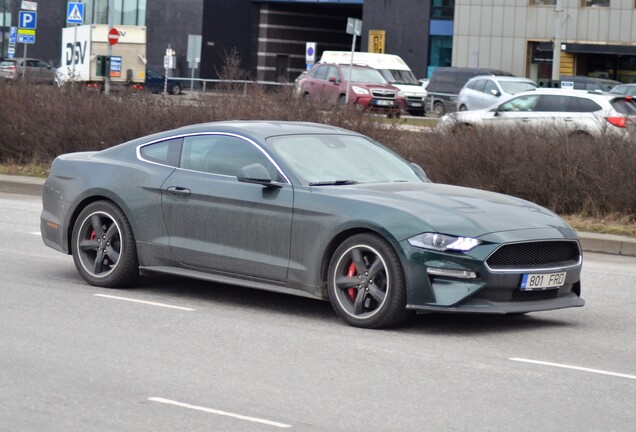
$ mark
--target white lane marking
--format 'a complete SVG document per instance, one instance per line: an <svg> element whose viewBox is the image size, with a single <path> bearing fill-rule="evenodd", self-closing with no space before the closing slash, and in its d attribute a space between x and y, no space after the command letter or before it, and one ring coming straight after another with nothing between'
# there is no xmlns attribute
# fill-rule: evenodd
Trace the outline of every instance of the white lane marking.
<svg viewBox="0 0 636 432"><path fill-rule="evenodd" d="M556 367L575 370L593 373L612 376L623 378L636 380L636 376L602 370L569 365L547 362L527 359L519 358L510 358L509 360L513 361L522 362L540 365Z"/></svg>
<svg viewBox="0 0 636 432"><path fill-rule="evenodd" d="M128 298L109 295L101 294L94 294L94 296L112 299L133 302L140 303L155 306L161 307L181 310L188 311L195 311L196 309L165 304L161 303L146 301Z"/></svg>
<svg viewBox="0 0 636 432"><path fill-rule="evenodd" d="M180 407L204 412L224 416L230 417L246 421L268 425L280 428L291 428L291 425L267 420L223 411L199 406L192 405L171 400L158 397L152 397L147 400L155 402L172 405Z"/></svg>

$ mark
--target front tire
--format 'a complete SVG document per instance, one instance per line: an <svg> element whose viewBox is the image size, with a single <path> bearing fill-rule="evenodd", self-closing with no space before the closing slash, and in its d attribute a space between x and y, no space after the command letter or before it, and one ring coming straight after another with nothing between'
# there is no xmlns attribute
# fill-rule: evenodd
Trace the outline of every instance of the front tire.
<svg viewBox="0 0 636 432"><path fill-rule="evenodd" d="M330 262L328 276L328 294L334 310L343 320L352 326L366 328L377 328L394 326L403 322L410 314L406 307L406 293L404 273L397 253L387 241L376 235L370 234L358 234L347 239L337 248Z"/></svg>
<svg viewBox="0 0 636 432"><path fill-rule="evenodd" d="M75 265L82 278L92 285L96 286L113 288L129 286L135 282L139 276L138 263L135 242L130 225L122 211L110 201L97 201L89 205L80 213L73 228L71 249Z"/></svg>

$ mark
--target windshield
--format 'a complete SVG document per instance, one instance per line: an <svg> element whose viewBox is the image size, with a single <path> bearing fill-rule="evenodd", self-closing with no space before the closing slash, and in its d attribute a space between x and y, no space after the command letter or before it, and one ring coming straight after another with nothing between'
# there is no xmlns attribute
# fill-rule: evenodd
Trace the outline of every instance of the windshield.
<svg viewBox="0 0 636 432"><path fill-rule="evenodd" d="M347 81L349 77L349 71L351 68L351 82L363 83L380 84L386 84L388 83L384 78L377 70L369 68L354 67L352 68L348 66L342 66L342 73L345 81Z"/></svg>
<svg viewBox="0 0 636 432"><path fill-rule="evenodd" d="M270 137L268 141L277 155L292 169L294 173L304 184L331 183L339 184L389 182L424 182L415 173L411 166L406 162L382 146L362 137L345 135L292 135L286 136Z"/></svg>
<svg viewBox="0 0 636 432"><path fill-rule="evenodd" d="M415 85L419 85L419 83L415 77L410 70L398 70L382 69L380 71L386 80L392 84Z"/></svg>
<svg viewBox="0 0 636 432"><path fill-rule="evenodd" d="M531 82L509 81L501 81L499 82L505 93L511 94L516 94L520 92L537 89L537 85Z"/></svg>

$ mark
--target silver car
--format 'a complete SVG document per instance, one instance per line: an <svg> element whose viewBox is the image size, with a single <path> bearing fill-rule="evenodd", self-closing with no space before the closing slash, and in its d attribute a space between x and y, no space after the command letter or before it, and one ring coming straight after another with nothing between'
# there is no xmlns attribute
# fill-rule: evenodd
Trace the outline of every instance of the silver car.
<svg viewBox="0 0 636 432"><path fill-rule="evenodd" d="M33 58L16 58L12 59L5 59L0 62L0 77L8 79L20 79L24 73L26 81L41 82L53 84L55 76L56 70L47 63L41 60Z"/></svg>
<svg viewBox="0 0 636 432"><path fill-rule="evenodd" d="M547 89L538 89L533 91L523 92L509 98L486 109L481 110L457 112L443 116L438 123L438 131L454 131L479 126L516 128L525 127L536 129L562 130L571 135L580 135L599 136L608 133L626 137L636 132L636 101L632 97L600 92L579 90Z"/></svg>
<svg viewBox="0 0 636 432"><path fill-rule="evenodd" d="M461 111L483 109L488 107L499 101L503 100L512 95L537 88L537 84L533 81L527 78L514 77L508 76L476 76L468 81L461 90L458 96L457 105L457 110Z"/></svg>

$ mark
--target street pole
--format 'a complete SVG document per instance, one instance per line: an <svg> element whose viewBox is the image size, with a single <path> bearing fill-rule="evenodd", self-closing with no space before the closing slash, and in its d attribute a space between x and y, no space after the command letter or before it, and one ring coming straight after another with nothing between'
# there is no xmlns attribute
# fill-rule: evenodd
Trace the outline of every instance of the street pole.
<svg viewBox="0 0 636 432"><path fill-rule="evenodd" d="M107 66L105 73L104 91L107 95L110 91L111 82L110 79L110 60L112 56L112 45L107 37L108 46L107 49ZM108 31L114 27L114 0L108 0Z"/></svg>
<svg viewBox="0 0 636 432"><path fill-rule="evenodd" d="M560 70L561 48L562 41L561 36L561 27L562 23L561 16L563 12L562 4L562 0L556 0L555 8L554 37L553 54L552 75L551 79L554 81L560 80Z"/></svg>

